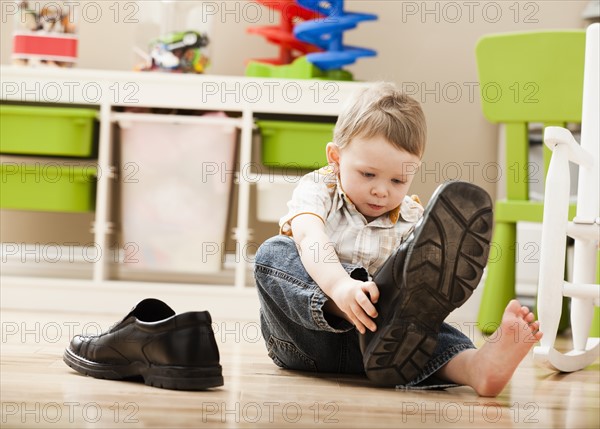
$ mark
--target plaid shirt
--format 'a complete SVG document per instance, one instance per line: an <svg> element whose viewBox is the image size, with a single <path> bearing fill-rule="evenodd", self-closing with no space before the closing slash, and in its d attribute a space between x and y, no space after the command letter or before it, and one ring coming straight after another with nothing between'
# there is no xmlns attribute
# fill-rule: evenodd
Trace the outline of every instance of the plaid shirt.
<svg viewBox="0 0 600 429"><path fill-rule="evenodd" d="M390 257L412 230L415 224L422 216L424 210L417 196L405 197L401 205L395 209L377 218L369 223L344 193L332 168L327 166L301 177L288 204L289 212L279 220L280 233L292 237L291 220L302 214L314 214L325 223L325 232L333 243L326 245L333 245L341 262L363 266L372 275Z"/></svg>

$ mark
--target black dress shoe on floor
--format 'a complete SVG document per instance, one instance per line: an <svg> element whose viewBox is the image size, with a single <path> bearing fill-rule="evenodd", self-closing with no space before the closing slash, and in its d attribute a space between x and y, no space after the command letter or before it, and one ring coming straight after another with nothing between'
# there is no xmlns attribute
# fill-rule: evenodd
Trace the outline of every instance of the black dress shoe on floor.
<svg viewBox="0 0 600 429"><path fill-rule="evenodd" d="M81 373L94 377L115 380L129 379L142 377L146 385L170 389L185 390L202 390L223 385L222 369L219 363L220 358L211 323L211 317L208 311L182 313L178 315L166 304L160 300L149 298L140 302L125 317L106 332L96 336L75 336L64 353L63 360L68 366Z"/></svg>
<svg viewBox="0 0 600 429"><path fill-rule="evenodd" d="M443 322L450 312L459 307L468 299L479 283L488 257L493 223L492 202L486 191L472 184L456 181L440 185L427 206L423 217L416 225L411 235L374 275L373 280L379 288L380 296L377 306L378 316L375 320L379 329L359 336L365 371L369 379L379 385L402 385L414 380L430 359L437 343L437 335Z"/></svg>

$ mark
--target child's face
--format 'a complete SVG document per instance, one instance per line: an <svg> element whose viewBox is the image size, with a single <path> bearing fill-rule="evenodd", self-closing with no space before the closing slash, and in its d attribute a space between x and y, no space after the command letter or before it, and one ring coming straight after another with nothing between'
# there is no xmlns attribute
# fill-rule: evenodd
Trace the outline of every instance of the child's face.
<svg viewBox="0 0 600 429"><path fill-rule="evenodd" d="M327 147L327 157L329 163L337 164L336 171L338 172L342 188L348 197L355 205L357 209L369 222L399 206L407 193L420 163L419 157L395 147L384 138L380 136L369 138L355 138L346 146L342 149L331 142Z"/></svg>

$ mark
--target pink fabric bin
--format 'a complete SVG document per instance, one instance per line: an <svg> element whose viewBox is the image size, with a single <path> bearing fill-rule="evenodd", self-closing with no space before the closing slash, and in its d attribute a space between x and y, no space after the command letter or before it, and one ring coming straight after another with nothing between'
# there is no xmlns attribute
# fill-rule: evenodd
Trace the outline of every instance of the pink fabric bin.
<svg viewBox="0 0 600 429"><path fill-rule="evenodd" d="M128 269L148 271L191 273L213 273L221 270L224 251L230 198L235 167L236 127L228 124L184 123L136 121L134 113L131 120L120 120L121 134L121 160L119 180L121 187L122 231L125 253L124 263Z"/></svg>

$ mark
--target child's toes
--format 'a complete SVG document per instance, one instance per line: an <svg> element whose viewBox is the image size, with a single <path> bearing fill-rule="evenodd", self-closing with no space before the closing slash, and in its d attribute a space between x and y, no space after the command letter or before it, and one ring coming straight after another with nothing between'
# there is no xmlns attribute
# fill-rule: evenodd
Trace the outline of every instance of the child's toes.
<svg viewBox="0 0 600 429"><path fill-rule="evenodd" d="M506 308L506 311L514 314L518 314L520 312L520 308L521 306L518 300L514 299L510 301Z"/></svg>
<svg viewBox="0 0 600 429"><path fill-rule="evenodd" d="M529 308L526 306L522 306L520 310L521 315L525 318L530 312Z"/></svg>
<svg viewBox="0 0 600 429"><path fill-rule="evenodd" d="M524 320L528 323L534 322L535 316L534 314L530 312L524 316Z"/></svg>
<svg viewBox="0 0 600 429"><path fill-rule="evenodd" d="M539 331L540 325L539 320L538 322L537 320L530 323L529 322L529 327L532 332L536 332Z"/></svg>

